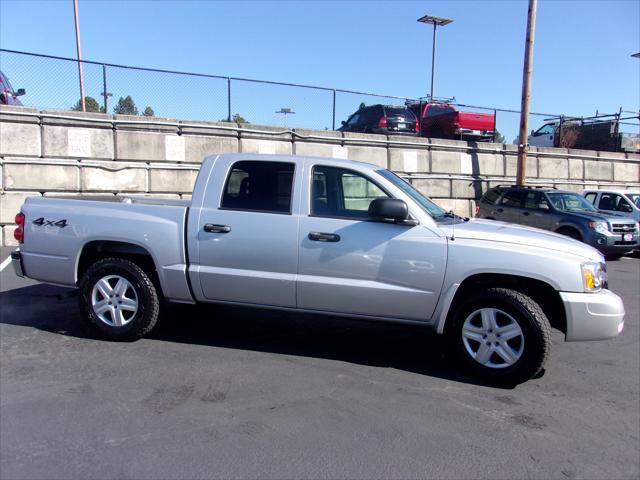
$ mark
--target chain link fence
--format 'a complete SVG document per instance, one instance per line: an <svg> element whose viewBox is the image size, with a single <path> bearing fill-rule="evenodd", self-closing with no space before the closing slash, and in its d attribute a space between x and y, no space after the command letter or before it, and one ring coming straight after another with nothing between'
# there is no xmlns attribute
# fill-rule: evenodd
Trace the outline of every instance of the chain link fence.
<svg viewBox="0 0 640 480"><path fill-rule="evenodd" d="M369 105L378 103L401 105L414 100L407 97L393 96L314 86L127 66L88 61L82 61L86 110L110 113L126 113L187 120L247 122L264 125L325 130L334 130L363 104ZM25 88L26 95L18 98L24 105L42 109L80 110L80 86L77 60L5 49L0 49L0 70L12 81L14 89ZM466 111L477 111L495 115L497 131L505 133L504 143L513 143L519 126L519 111L513 110L451 103ZM548 118L560 115L530 113L530 125L537 129ZM132 102L125 102L124 111L118 107L119 101L131 96Z"/></svg>

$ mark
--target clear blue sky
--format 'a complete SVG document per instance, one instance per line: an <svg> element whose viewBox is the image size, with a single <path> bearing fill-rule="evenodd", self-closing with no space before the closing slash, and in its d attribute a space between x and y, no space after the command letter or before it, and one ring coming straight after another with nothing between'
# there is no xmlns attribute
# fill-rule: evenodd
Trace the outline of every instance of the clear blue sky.
<svg viewBox="0 0 640 480"><path fill-rule="evenodd" d="M436 96L455 96L459 103L519 109L527 4L525 0L483 1L257 1L101 1L79 0L83 58L105 62L315 85L410 97L424 96L429 90L432 28L415 21L425 13L454 19L453 23L438 30ZM575 1L540 0L538 6L531 111L580 115L640 108L640 60L629 56L640 51L640 0ZM0 0L0 47L70 57L76 56L72 0L48 1ZM140 107L150 103L159 115L213 118L226 116L226 83L173 79L111 71L109 89L116 95L131 93ZM233 110L258 123L282 122L282 117L271 112L286 105L299 113L289 119L290 124L306 122L321 128L330 126L331 95L319 91L306 94L290 90L241 84L233 86ZM15 88L24 87L31 93L24 98L25 104L41 104L52 91L66 92L67 87L42 86L46 68L33 62L26 68L3 55L0 67L12 80ZM363 100L372 104L377 100L343 97L338 98L338 123ZM499 126L509 141L516 135L518 119L516 115L499 117ZM101 75L98 69L88 70L88 91L100 101ZM57 73L69 88L75 87L74 69L66 68ZM184 102L196 103L207 94L201 110L180 110ZM75 90L64 102L71 105L79 96ZM531 118L531 129L542 122L540 118ZM321 108L323 117L313 119Z"/></svg>

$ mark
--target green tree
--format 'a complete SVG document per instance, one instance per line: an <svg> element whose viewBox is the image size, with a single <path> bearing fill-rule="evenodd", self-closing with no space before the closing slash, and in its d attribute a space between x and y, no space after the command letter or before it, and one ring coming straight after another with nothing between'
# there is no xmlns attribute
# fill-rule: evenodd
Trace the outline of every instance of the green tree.
<svg viewBox="0 0 640 480"><path fill-rule="evenodd" d="M498 143L506 143L505 138L496 128L495 133L495 142Z"/></svg>
<svg viewBox="0 0 640 480"><path fill-rule="evenodd" d="M151 117L155 116L155 113L151 106L147 106L144 111L143 114L144 116Z"/></svg>
<svg viewBox="0 0 640 480"><path fill-rule="evenodd" d="M97 112L104 113L104 109L99 106L98 102L94 98L89 96L85 96L85 108L86 112ZM82 107L80 99L75 105L71 107L71 110L76 111L82 111Z"/></svg>
<svg viewBox="0 0 640 480"><path fill-rule="evenodd" d="M238 113L234 113L236 114L233 114L231 120L229 121L234 122L239 124L242 123L250 123L243 117ZM228 118L224 118L219 121L224 122L226 122L230 120Z"/></svg>
<svg viewBox="0 0 640 480"><path fill-rule="evenodd" d="M138 115L138 110L136 106L134 101L131 96L127 96L124 98L120 97L117 104L114 108L114 114L127 115Z"/></svg>

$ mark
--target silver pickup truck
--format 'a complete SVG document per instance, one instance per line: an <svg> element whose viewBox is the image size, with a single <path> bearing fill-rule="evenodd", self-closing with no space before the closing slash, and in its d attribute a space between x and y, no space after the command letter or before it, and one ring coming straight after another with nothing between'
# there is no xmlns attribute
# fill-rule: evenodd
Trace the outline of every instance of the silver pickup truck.
<svg viewBox="0 0 640 480"><path fill-rule="evenodd" d="M370 164L326 158L226 153L205 158L197 178L191 202L112 196L105 198L28 198L17 216L19 248L11 253L16 274L44 282L79 288L80 307L87 320L109 338L130 340L148 333L156 323L162 301L229 303L425 325L443 335L469 372L487 380L514 383L536 376L542 369L551 349L551 326L563 332L567 341L607 339L617 336L623 328L624 307L619 297L607 289L605 260L597 250L580 242L546 231L494 221L461 218L442 209L392 172Z"/></svg>

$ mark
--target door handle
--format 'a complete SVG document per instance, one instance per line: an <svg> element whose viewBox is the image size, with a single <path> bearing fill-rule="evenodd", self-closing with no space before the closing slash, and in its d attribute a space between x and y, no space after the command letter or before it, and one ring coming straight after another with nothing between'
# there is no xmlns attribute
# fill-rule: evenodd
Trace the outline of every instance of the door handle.
<svg viewBox="0 0 640 480"><path fill-rule="evenodd" d="M205 232L210 233L228 233L231 231L231 227L226 225L214 224L205 224L203 228Z"/></svg>
<svg viewBox="0 0 640 480"><path fill-rule="evenodd" d="M497 211L497 212L502 213L503 213L504 210L502 208L498 208Z"/></svg>
<svg viewBox="0 0 640 480"><path fill-rule="evenodd" d="M308 238L313 241L328 242L336 242L340 241L340 236L336 234L319 232L311 232L308 234Z"/></svg>
<svg viewBox="0 0 640 480"><path fill-rule="evenodd" d="M525 216L529 216L531 214L528 212L523 212L521 213Z"/></svg>

